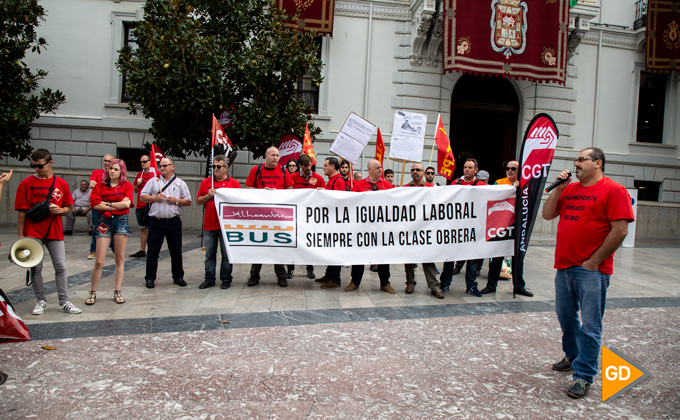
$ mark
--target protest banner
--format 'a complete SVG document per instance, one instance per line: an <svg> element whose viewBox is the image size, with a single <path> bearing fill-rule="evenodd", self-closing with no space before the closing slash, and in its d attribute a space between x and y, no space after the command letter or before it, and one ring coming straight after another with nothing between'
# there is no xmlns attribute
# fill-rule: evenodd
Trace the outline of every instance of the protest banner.
<svg viewBox="0 0 680 420"><path fill-rule="evenodd" d="M515 188L511 186L493 186L475 187L450 186L441 188L396 188L388 190L360 193L306 189L265 191L244 189L218 189L214 199L230 263L297 264L301 265L394 264L422 262L423 256L432 261L453 261L512 255L514 239L514 224Z"/></svg>

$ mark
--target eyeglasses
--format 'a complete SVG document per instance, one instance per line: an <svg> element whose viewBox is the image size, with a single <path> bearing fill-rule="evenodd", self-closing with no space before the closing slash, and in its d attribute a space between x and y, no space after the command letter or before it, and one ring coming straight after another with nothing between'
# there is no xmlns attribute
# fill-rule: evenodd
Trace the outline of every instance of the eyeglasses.
<svg viewBox="0 0 680 420"><path fill-rule="evenodd" d="M35 168L42 169L49 164L49 162L45 164L38 164L30 163L30 166L31 168Z"/></svg>
<svg viewBox="0 0 680 420"><path fill-rule="evenodd" d="M172 166L172 164L163 164L165 165L160 165L161 168L166 168L164 167Z"/></svg>
<svg viewBox="0 0 680 420"><path fill-rule="evenodd" d="M423 171L423 169L411 168L410 172L411 171L412 172L416 171L414 172L418 172Z"/></svg>
<svg viewBox="0 0 680 420"><path fill-rule="evenodd" d="M582 157L582 156L575 159L575 162L581 163L587 160L595 160L591 157Z"/></svg>
<svg viewBox="0 0 680 420"><path fill-rule="evenodd" d="M433 172L426 172L426 175L435 175L435 173Z"/></svg>
<svg viewBox="0 0 680 420"><path fill-rule="evenodd" d="M140 163L143 164L150 162L149 160L141 160Z"/></svg>
<svg viewBox="0 0 680 420"><path fill-rule="evenodd" d="M505 167L506 171L515 171L519 168L515 167L506 167L506 169Z"/></svg>
<svg viewBox="0 0 680 420"><path fill-rule="evenodd" d="M213 168L218 169L218 170L224 168L226 168L226 165L213 165Z"/></svg>

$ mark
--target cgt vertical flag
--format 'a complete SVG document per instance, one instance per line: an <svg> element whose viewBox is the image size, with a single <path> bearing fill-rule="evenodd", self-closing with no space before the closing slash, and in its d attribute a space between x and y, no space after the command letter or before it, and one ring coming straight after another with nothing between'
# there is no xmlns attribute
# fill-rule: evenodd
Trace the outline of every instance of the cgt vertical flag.
<svg viewBox="0 0 680 420"><path fill-rule="evenodd" d="M302 153L308 155L312 158L312 165L316 165L316 159L313 146L311 140L311 138L308 127L308 123L307 121L304 135Z"/></svg>
<svg viewBox="0 0 680 420"><path fill-rule="evenodd" d="M158 164L158 162L164 158L164 155L159 147L154 144L152 144L151 149L150 156L151 154L151 161L150 163L152 168L154 168L156 176L158 177L160 176L160 172Z"/></svg>
<svg viewBox="0 0 680 420"><path fill-rule="evenodd" d="M526 131L520 155L520 171L518 178L520 185L517 191L516 199L515 220L516 231L512 272L521 275L521 269L537 214L540 205L540 201L553 158L559 133L554 121L548 114L542 113L534 117Z"/></svg>
<svg viewBox="0 0 680 420"><path fill-rule="evenodd" d="M233 148L233 146L214 114L213 113L212 122L212 133L211 152L209 158L210 160L207 165L208 169L207 177L212 177L212 164L214 157L215 149L218 148L218 154L228 155Z"/></svg>
<svg viewBox="0 0 680 420"><path fill-rule="evenodd" d="M455 161L447 134L444 128L441 116L439 114L436 133L434 139L437 145L438 152L437 159L437 172L448 180L451 180L455 167Z"/></svg>
<svg viewBox="0 0 680 420"><path fill-rule="evenodd" d="M382 166L384 158L385 152L385 147L383 139L380 130L379 126L377 129L377 139L375 155L375 160L378 160Z"/></svg>

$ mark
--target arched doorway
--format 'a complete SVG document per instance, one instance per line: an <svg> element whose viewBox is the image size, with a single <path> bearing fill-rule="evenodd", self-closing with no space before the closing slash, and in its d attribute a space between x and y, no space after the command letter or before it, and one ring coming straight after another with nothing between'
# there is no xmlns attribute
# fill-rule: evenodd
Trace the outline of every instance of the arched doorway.
<svg viewBox="0 0 680 420"><path fill-rule="evenodd" d="M452 150L456 159L456 167L453 180L463 175L463 163L468 158L476 158L481 169L490 172L490 183L506 176L503 163L515 159L517 144L517 126L520 107L516 92L510 81L504 78L477 76L465 74L457 82L452 93L451 110L451 121L449 129Z"/></svg>

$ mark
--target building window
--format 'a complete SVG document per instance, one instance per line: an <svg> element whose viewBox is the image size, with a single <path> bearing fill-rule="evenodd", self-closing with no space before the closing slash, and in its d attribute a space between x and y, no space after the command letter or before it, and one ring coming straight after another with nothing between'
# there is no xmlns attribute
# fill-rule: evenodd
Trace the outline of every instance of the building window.
<svg viewBox="0 0 680 420"><path fill-rule="evenodd" d="M664 115L666 98L667 82L667 74L648 73L644 71L640 73L640 82L637 123L636 142L663 143L664 123Z"/></svg>
<svg viewBox="0 0 680 420"><path fill-rule="evenodd" d="M644 181L640 181L634 180L634 188L638 190L638 200L659 202L660 182Z"/></svg>
<svg viewBox="0 0 680 420"><path fill-rule="evenodd" d="M134 148L117 148L117 156L125 162L128 174L128 181L132 181L137 172L139 172L142 170L140 161L142 156L150 154L148 152L142 149Z"/></svg>
<svg viewBox="0 0 680 420"><path fill-rule="evenodd" d="M123 25L124 35L124 39L123 46L129 46L133 51L138 49L137 38L134 34L134 30L137 25L137 22L124 22ZM125 103L129 102L129 98L126 94L126 78L124 75L122 79L121 98L121 103Z"/></svg>
<svg viewBox="0 0 680 420"><path fill-rule="evenodd" d="M320 88L313 82L313 78L317 75L309 73L299 78L296 84L297 95L302 98L306 106L312 109L313 114L319 114L319 96ZM322 59L322 49L323 37L319 36L314 39L317 46L317 58Z"/></svg>

